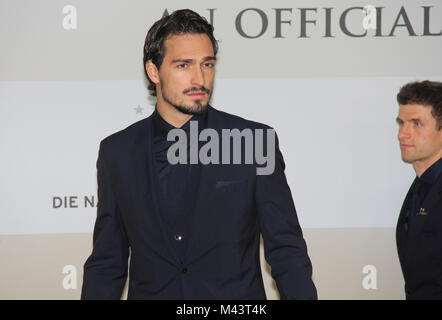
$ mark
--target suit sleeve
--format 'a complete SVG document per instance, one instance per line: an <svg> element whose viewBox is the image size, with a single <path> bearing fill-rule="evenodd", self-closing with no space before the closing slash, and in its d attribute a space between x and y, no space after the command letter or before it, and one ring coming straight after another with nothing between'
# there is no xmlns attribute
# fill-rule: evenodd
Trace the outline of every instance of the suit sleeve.
<svg viewBox="0 0 442 320"><path fill-rule="evenodd" d="M275 165L273 173L268 175L257 175L256 186L256 198L260 227L264 242L264 252L266 260L271 267L271 273L276 283L281 299L317 299L317 294L315 286L312 280L312 267L296 212L290 189L287 183L284 172L285 166L283 158L278 146L278 140L275 132Z"/></svg>
<svg viewBox="0 0 442 320"><path fill-rule="evenodd" d="M127 277L127 270L129 251L129 245L121 222L120 215L115 195L112 188L109 169L106 162L104 145L102 141L100 148L97 165L98 199L97 215L93 235L93 248L92 253L84 265L84 272L81 299L120 299Z"/></svg>

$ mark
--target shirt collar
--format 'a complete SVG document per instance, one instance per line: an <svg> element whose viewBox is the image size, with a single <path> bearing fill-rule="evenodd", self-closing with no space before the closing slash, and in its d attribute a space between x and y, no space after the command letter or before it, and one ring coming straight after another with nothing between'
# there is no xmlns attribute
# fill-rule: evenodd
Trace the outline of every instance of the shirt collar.
<svg viewBox="0 0 442 320"><path fill-rule="evenodd" d="M441 158L437 161L431 166L421 175L420 179L421 181L431 185L435 184L438 178L442 173L442 158Z"/></svg>
<svg viewBox="0 0 442 320"><path fill-rule="evenodd" d="M168 132L172 129L177 129L162 118L155 106L155 110L153 114L154 137L167 137ZM205 112L202 114L194 115L184 124L180 127L187 132L190 130L190 121L198 121L198 132L207 127L207 107Z"/></svg>

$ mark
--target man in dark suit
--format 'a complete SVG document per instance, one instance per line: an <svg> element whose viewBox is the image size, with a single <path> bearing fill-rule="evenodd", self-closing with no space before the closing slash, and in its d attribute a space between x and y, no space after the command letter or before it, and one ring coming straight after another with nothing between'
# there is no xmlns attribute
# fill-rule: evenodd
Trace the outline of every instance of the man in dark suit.
<svg viewBox="0 0 442 320"><path fill-rule="evenodd" d="M190 10L179 10L157 21L148 32L144 49L144 64L150 90L157 99L156 108L152 115L101 141L97 164L98 194L99 200L93 238L93 251L85 263L82 299L120 299L129 272L128 299L265 299L259 256L260 234L263 238L265 254L282 299L316 299L317 295L312 279L312 268L289 188L284 173L285 165L276 140L274 147L274 167L271 174L257 174L257 163L224 164L214 161L208 164L197 162L171 164L169 150L175 143L167 138L171 131L180 128L189 137L196 126L199 133L208 128L221 136L225 129L255 130L272 130L267 126L219 111L208 105L213 88L217 47L213 34L213 28L206 20ZM187 143L185 159L194 156L195 147L200 148L201 140L198 145ZM271 156L271 139L263 145ZM128 256L131 266L128 273Z"/></svg>
<svg viewBox="0 0 442 320"><path fill-rule="evenodd" d="M406 299L442 299L442 83L438 82L424 81L410 83L402 87L397 96L397 100L399 104L399 113L397 120L399 127L399 138L402 160L413 165L416 175L402 207L398 221L396 230L398 254L405 282Z"/></svg>

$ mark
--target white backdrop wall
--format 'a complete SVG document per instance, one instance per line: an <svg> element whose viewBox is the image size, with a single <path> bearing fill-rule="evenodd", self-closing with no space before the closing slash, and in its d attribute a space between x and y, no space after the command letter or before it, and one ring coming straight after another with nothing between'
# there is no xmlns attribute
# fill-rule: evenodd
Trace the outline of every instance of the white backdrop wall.
<svg viewBox="0 0 442 320"><path fill-rule="evenodd" d="M96 161L100 139L151 114L155 103L149 96L142 67L142 49L147 28L167 11L189 6L212 22L220 46L215 91L211 104L216 108L271 125L277 131L287 168L286 173L312 260L319 297L325 299L403 299L403 281L395 249L394 229L403 199L414 176L411 166L401 162L395 120L398 109L395 97L400 87L409 81L428 79L442 81L442 4L439 0L415 1L275 1L241 1L233 3L217 1L165 1L153 3L149 1L18 1L0 0L0 37L2 46L0 64L0 262L4 271L0 277L0 298L17 299L74 299L79 298L83 264L91 249L91 235L96 212ZM277 292L263 260L263 266L268 298L278 299Z"/></svg>

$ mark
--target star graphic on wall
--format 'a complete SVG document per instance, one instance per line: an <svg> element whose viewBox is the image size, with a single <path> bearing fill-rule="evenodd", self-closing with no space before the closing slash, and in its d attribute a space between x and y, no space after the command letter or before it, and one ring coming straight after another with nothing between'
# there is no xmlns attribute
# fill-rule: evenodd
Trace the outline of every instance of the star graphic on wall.
<svg viewBox="0 0 442 320"><path fill-rule="evenodd" d="M134 109L136 112L136 114L142 114L143 112L142 113L143 108L139 105L135 108Z"/></svg>

